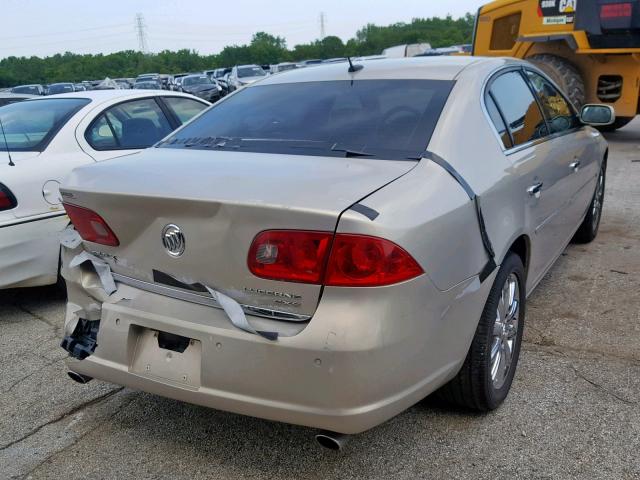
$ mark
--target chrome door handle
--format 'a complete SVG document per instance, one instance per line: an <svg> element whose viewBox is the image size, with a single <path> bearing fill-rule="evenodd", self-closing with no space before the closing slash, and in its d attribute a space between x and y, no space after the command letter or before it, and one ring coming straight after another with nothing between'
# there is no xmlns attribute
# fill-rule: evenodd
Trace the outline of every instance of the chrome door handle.
<svg viewBox="0 0 640 480"><path fill-rule="evenodd" d="M581 162L579 161L575 161L571 163L570 162L569 167L575 172L577 172L578 171L581 164Z"/></svg>
<svg viewBox="0 0 640 480"><path fill-rule="evenodd" d="M532 196L539 199L543 184L542 182L538 182L534 184L527 188L527 193L531 196Z"/></svg>

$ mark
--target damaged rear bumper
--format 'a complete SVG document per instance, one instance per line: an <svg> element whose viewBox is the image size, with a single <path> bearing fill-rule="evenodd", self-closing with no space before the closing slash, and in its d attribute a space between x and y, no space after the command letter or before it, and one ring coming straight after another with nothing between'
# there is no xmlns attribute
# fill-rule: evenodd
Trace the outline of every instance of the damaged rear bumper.
<svg viewBox="0 0 640 480"><path fill-rule="evenodd" d="M115 294L100 293L98 276L87 265L64 270L69 290L70 305L67 314L66 335L72 335L80 319L100 320L93 353L82 360L68 359L68 368L77 373L186 402L252 416L344 433L357 433L373 427L396 415L439 387L455 374L464 359L491 281L481 283L475 277L446 292L436 290L426 275L392 287L366 289L326 288L314 317L308 322L287 322L251 317L254 326L279 331L277 342L238 329L230 323L223 310L154 293L119 283ZM402 304L391 305L385 288L396 289L393 296L407 299ZM179 340L171 344L161 340L168 335Z"/></svg>

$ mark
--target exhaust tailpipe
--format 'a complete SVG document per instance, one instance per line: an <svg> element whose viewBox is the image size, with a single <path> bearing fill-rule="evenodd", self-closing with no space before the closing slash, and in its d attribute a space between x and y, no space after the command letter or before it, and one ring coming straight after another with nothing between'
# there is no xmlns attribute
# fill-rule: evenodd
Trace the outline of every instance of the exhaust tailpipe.
<svg viewBox="0 0 640 480"><path fill-rule="evenodd" d="M319 432L315 437L316 441L322 446L330 450L339 451L343 450L349 439L351 438L350 435L327 431Z"/></svg>
<svg viewBox="0 0 640 480"><path fill-rule="evenodd" d="M67 373L70 378L76 382L81 384L85 384L92 380L94 378L72 371L68 371Z"/></svg>

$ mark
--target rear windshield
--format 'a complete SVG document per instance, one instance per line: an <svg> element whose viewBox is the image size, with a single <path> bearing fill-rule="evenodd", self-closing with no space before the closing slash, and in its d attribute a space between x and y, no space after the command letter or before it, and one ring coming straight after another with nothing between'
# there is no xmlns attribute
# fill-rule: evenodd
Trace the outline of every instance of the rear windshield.
<svg viewBox="0 0 640 480"><path fill-rule="evenodd" d="M238 70L238 76L239 78L259 76L265 76L266 74L262 68L257 66L253 67L239 67Z"/></svg>
<svg viewBox="0 0 640 480"><path fill-rule="evenodd" d="M15 87L10 91L13 93L19 93L28 94L39 95L40 91L38 87L34 86L18 86L20 87Z"/></svg>
<svg viewBox="0 0 640 480"><path fill-rule="evenodd" d="M73 86L70 84L59 84L55 85L50 85L49 88L48 93L51 94L55 94L73 92L74 90Z"/></svg>
<svg viewBox="0 0 640 480"><path fill-rule="evenodd" d="M202 84L210 84L212 83L210 79L207 75L202 75L200 76L189 76L184 78L182 82L183 86L186 86Z"/></svg>
<svg viewBox="0 0 640 480"><path fill-rule="evenodd" d="M159 83L154 81L144 81L140 82L136 82L134 86L135 89L149 89L153 90L157 89L161 89Z"/></svg>
<svg viewBox="0 0 640 480"><path fill-rule="evenodd" d="M415 158L425 151L454 81L434 80L356 80L264 85L247 88L219 103L162 143L161 147L180 148L223 149L244 151L328 156L358 156L389 159Z"/></svg>
<svg viewBox="0 0 640 480"><path fill-rule="evenodd" d="M90 101L86 99L70 98L33 100L15 103L0 108L0 120L4 130L4 135L0 132L0 151L8 149L14 151L42 151L57 132L69 119L72 115Z"/></svg>

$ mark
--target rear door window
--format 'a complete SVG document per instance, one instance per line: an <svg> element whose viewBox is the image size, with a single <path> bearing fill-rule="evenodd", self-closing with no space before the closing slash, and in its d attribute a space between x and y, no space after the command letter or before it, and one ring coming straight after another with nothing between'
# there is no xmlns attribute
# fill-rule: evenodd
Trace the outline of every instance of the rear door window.
<svg viewBox="0 0 640 480"><path fill-rule="evenodd" d="M487 92L485 99L486 107L492 122L497 132L501 139L503 146L507 148L511 148L512 144L509 132L503 119L491 94Z"/></svg>
<svg viewBox="0 0 640 480"><path fill-rule="evenodd" d="M86 141L96 150L125 149L140 149L147 148L159 141L173 130L163 111L153 98L149 98L124 102L109 108L92 123L85 134ZM111 135L104 126L108 126Z"/></svg>
<svg viewBox="0 0 640 480"><path fill-rule="evenodd" d="M111 127L105 115L100 115L90 128L87 133L87 141L95 150L118 149L118 143Z"/></svg>
<svg viewBox="0 0 640 480"><path fill-rule="evenodd" d="M527 70L527 75L531 83L545 114L547 120L552 134L571 130L580 126L580 122L577 114L574 109L557 89L546 79L533 71Z"/></svg>
<svg viewBox="0 0 640 480"><path fill-rule="evenodd" d="M188 122L192 118L208 107L209 105L188 98L176 97L162 97L162 99L179 120L181 124Z"/></svg>
<svg viewBox="0 0 640 480"><path fill-rule="evenodd" d="M505 119L513 140L513 146L521 145L548 135L547 125L538 104L520 71L510 71L499 76L492 81L490 91Z"/></svg>

